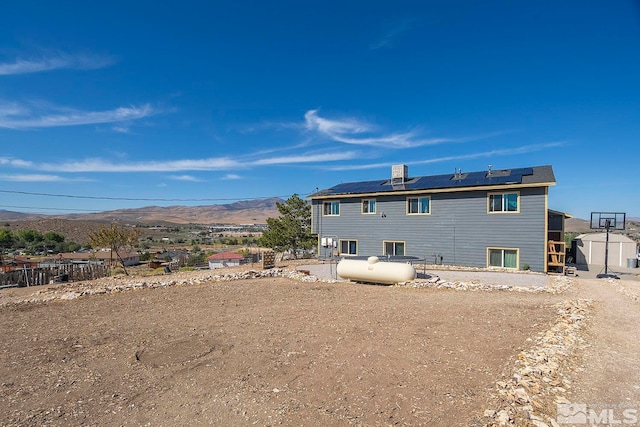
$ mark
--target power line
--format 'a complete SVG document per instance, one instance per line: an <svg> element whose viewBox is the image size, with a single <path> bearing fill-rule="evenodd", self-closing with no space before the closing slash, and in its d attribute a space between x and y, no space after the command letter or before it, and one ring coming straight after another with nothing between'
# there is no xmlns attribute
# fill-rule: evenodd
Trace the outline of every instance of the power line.
<svg viewBox="0 0 640 427"><path fill-rule="evenodd" d="M56 197L65 198L83 199L102 200L134 201L150 201L173 202L201 202L224 201L258 200L273 198L284 198L289 196L250 197L234 198L204 198L190 199L168 198L138 198L118 197L96 196L87 196L62 194L40 193L0 189L0 193L16 194L36 196Z"/></svg>
<svg viewBox="0 0 640 427"><path fill-rule="evenodd" d="M2 205L0 205L0 208L7 208L30 209L44 210L65 211L69 211L73 212L77 211L96 212L103 212L103 210L85 209L78 209L60 208L42 207L24 206Z"/></svg>

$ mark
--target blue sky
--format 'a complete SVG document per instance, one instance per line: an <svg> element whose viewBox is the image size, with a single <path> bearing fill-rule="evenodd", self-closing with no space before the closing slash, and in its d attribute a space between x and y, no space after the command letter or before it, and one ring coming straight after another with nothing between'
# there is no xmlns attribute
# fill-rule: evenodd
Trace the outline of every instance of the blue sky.
<svg viewBox="0 0 640 427"><path fill-rule="evenodd" d="M407 164L411 176L483 170L552 164L558 184L550 189L550 207L587 219L591 211L617 211L640 217L640 5L632 1L321 1L150 2L146 1L33 1L0 3L0 209L53 214L150 206L219 204L255 198L301 196L345 182L388 178L393 164Z"/></svg>

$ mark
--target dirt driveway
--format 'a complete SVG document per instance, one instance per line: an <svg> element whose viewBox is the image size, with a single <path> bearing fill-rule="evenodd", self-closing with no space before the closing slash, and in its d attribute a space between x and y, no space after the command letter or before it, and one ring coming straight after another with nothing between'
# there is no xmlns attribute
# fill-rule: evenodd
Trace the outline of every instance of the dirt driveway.
<svg viewBox="0 0 640 427"><path fill-rule="evenodd" d="M595 402L638 398L637 371L617 371L617 364L626 360L639 346L633 320L622 325L617 342L630 337L637 341L604 353L599 343L626 310L638 307L633 296L637 288L596 287L580 284L564 294L494 291L457 291L442 289L377 286L347 283L306 282L283 277L267 277L258 279L202 282L184 286L176 285L45 302L0 305L0 425L152 425L156 426L193 425L249 426L294 425L400 425L455 426L483 425L483 413L495 399L496 382L511 380L513 363L557 317L556 302L595 293L598 305L591 336L594 341L571 377L575 393L567 397ZM614 375L626 392L604 394L606 380ZM596 373L601 388L596 387L588 380ZM517 420L516 425L531 425L531 420ZM619 315L607 316L614 308Z"/></svg>

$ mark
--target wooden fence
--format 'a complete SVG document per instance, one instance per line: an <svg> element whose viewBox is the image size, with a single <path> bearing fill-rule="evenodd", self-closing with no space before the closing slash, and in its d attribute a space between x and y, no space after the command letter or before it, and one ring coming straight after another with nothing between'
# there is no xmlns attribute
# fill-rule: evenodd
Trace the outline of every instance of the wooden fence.
<svg viewBox="0 0 640 427"><path fill-rule="evenodd" d="M25 268L0 274L0 287L15 285L20 287L31 286L46 285L52 283L59 283L73 281L91 280L108 276L110 272L110 267L103 265L67 264L64 264L54 267Z"/></svg>

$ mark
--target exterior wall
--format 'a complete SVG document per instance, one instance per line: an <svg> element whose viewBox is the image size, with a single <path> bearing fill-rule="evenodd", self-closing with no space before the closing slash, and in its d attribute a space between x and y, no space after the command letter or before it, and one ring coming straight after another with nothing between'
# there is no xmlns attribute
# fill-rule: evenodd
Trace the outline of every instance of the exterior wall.
<svg viewBox="0 0 640 427"><path fill-rule="evenodd" d="M239 266L240 264L239 260L209 260L209 269L214 269Z"/></svg>
<svg viewBox="0 0 640 427"><path fill-rule="evenodd" d="M587 239L575 239L572 243L576 245L576 264L585 265L591 265L604 266L605 262L606 242L602 241ZM627 267L627 259L637 257L636 243L632 241L609 241L608 266L613 267Z"/></svg>
<svg viewBox="0 0 640 427"><path fill-rule="evenodd" d="M383 255L383 241L405 241L405 255L426 258L428 262L439 261L441 256L444 264L487 267L487 248L519 249L519 269L528 264L533 271L544 271L546 252L546 187L518 189L520 213L488 213L488 191L475 191L423 194L431 197L430 215L406 215L406 195L380 195L372 198L376 198L376 215L361 214L361 197L340 199L340 216L322 216L322 200L312 200L312 231L320 237L329 236L340 239L356 240L358 244L358 256Z"/></svg>

